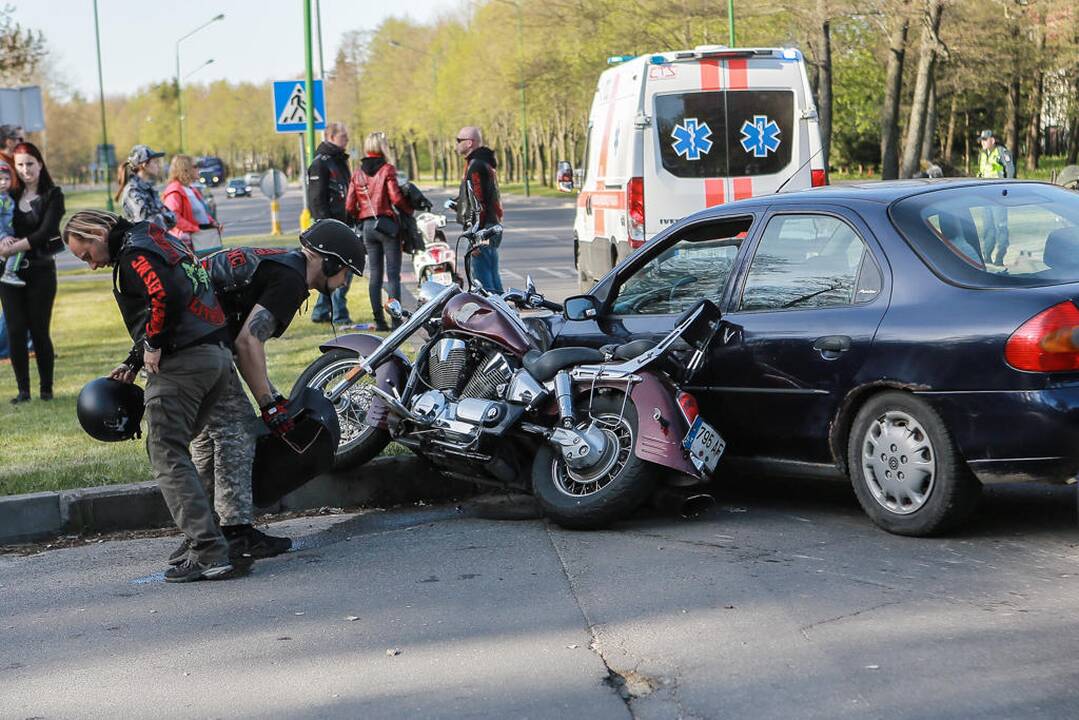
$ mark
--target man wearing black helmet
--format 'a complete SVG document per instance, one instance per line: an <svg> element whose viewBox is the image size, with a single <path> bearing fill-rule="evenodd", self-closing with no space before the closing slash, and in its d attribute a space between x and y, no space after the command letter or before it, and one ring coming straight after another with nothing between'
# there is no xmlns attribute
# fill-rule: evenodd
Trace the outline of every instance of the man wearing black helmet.
<svg viewBox="0 0 1079 720"><path fill-rule="evenodd" d="M202 261L225 312L234 343L236 364L260 407L262 419L274 433L285 434L291 427L285 399L273 386L268 377L264 344L270 338L282 335L312 290L330 292L346 283L347 272L362 274L364 251L361 240L342 222L328 219L318 221L300 236L301 248L293 250L239 247L217 252ZM251 475L256 440L250 426L252 408L238 380L232 381L220 396L204 429L192 443L192 456L208 495L212 497L224 534L234 551L256 558L271 557L287 551L291 545L290 539L267 535L254 528ZM186 543L174 552L169 562L181 562L187 553Z"/></svg>
<svg viewBox="0 0 1079 720"><path fill-rule="evenodd" d="M112 266L114 292L122 317L135 343L127 359L110 373L111 379L130 384L142 367L149 373L144 396L148 421L147 450L156 481L176 524L188 540L190 549L181 562L164 573L167 583L227 578L248 564L245 558L230 558L230 548L215 521L187 447L204 423L217 399L235 375L225 317L206 272L192 253L161 227L146 221L133 224L113 213L87 209L74 214L65 225L61 236L71 251L93 269Z"/></svg>

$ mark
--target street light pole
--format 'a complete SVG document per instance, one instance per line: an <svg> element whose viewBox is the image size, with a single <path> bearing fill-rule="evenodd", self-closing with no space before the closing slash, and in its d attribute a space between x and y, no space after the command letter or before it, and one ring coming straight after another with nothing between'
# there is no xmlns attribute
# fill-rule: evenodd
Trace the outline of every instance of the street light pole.
<svg viewBox="0 0 1079 720"><path fill-rule="evenodd" d="M105 101L103 89L103 80L101 58L99 24L98 19L97 0L93 0L95 31L95 37L97 53L97 60L101 117L102 141L105 169L106 210L110 212L114 210L112 194L110 189L111 185L111 167L109 161Z"/></svg>
<svg viewBox="0 0 1079 720"><path fill-rule="evenodd" d="M431 60L432 66L432 92L434 93L435 103L437 103L438 73L438 56L429 51L407 46L394 39L390 39L387 43L393 47L428 56ZM440 144L442 140L442 132L440 115L435 107L436 121L436 137L440 140L436 145ZM443 162L442 173L442 187L447 188L446 168ZM437 177L438 171L437 158L431 158L433 168Z"/></svg>
<svg viewBox="0 0 1079 720"><path fill-rule="evenodd" d="M306 157L301 157L301 169L304 185L304 206L300 216L300 230L305 230L311 225L311 216L310 209L307 204L307 165L314 160L315 150L314 111L314 89L313 66L312 37L312 21L311 0L304 0L303 6L304 14L305 70L305 118L306 132L301 135L301 149L305 148L304 140L306 139Z"/></svg>
<svg viewBox="0 0 1079 720"><path fill-rule="evenodd" d="M729 37L729 47L736 47L735 30L734 7L734 0L728 0Z"/></svg>
<svg viewBox="0 0 1079 720"><path fill-rule="evenodd" d="M524 188L526 197L530 197L529 170L530 160L527 127L527 115L526 92L524 76L523 36L522 25L522 11L521 0L516 0L518 55L519 77L521 100L521 126L523 138L524 174Z"/></svg>
<svg viewBox="0 0 1079 720"><path fill-rule="evenodd" d="M178 120L178 140L180 153L184 153L184 118L182 102L182 92L180 68L180 45L182 41L190 37L199 31L213 23L224 19L225 15L221 13L178 39L175 44L176 75L175 76L177 98Z"/></svg>
<svg viewBox="0 0 1079 720"><path fill-rule="evenodd" d="M185 81L201 70L214 62L214 58L210 58L204 62L204 63L194 70L188 73L184 77Z"/></svg>

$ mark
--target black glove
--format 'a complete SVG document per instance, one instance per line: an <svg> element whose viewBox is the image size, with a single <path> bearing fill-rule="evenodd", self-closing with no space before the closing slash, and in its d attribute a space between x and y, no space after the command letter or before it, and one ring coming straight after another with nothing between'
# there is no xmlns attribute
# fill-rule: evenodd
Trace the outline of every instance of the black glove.
<svg viewBox="0 0 1079 720"><path fill-rule="evenodd" d="M279 395L274 398L273 402L261 408L261 416L263 421L270 430L277 436L283 436L294 428L294 421L289 417L287 403L286 399Z"/></svg>

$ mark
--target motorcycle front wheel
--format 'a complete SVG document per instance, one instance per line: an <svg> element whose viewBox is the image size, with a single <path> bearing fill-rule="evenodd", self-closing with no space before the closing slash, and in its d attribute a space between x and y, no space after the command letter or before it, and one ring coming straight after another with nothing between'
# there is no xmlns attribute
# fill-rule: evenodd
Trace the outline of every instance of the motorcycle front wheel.
<svg viewBox="0 0 1079 720"><path fill-rule="evenodd" d="M392 439L386 430L364 424L361 420L374 396L369 387L375 382L375 377L365 377L347 390L334 404L341 430L341 439L336 452L334 469L346 469L363 464L377 456ZM295 396L303 387L315 388L325 393L350 370L359 364L358 354L341 349L334 349L324 354L304 370L294 385L291 395Z"/></svg>
<svg viewBox="0 0 1079 720"><path fill-rule="evenodd" d="M656 478L656 467L638 458L634 452L637 430L638 414L633 402L626 400L623 413L623 396L620 392L596 396L592 404L591 414L599 420L613 451L594 468L584 473L571 470L558 450L546 443L539 448L532 466L533 491L547 517L566 529L600 529L628 516L652 495ZM585 418L578 424L579 428L586 427L589 421L582 409L580 415Z"/></svg>

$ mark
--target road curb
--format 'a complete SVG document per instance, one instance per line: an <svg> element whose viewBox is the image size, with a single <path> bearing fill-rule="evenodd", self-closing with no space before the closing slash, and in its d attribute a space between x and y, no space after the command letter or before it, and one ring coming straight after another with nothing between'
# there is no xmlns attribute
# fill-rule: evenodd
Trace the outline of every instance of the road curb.
<svg viewBox="0 0 1079 720"><path fill-rule="evenodd" d="M28 542L62 534L84 534L165 527L173 522L155 481L139 483L0 497L0 545ZM331 507L387 507L421 501L434 502L469 496L477 493L473 485L444 477L422 459L411 455L376 458L360 468L321 475L283 498L271 508L259 508L263 512L285 512Z"/></svg>

